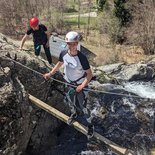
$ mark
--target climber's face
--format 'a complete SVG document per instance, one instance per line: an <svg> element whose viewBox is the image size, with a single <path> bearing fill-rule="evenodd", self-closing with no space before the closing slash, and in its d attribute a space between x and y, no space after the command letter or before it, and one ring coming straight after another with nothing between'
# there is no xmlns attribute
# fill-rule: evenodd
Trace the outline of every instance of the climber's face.
<svg viewBox="0 0 155 155"><path fill-rule="evenodd" d="M68 45L68 49L71 51L73 51L77 50L78 42L68 42L67 45Z"/></svg>
<svg viewBox="0 0 155 155"><path fill-rule="evenodd" d="M39 28L38 24L36 27L31 27L34 31L39 29Z"/></svg>

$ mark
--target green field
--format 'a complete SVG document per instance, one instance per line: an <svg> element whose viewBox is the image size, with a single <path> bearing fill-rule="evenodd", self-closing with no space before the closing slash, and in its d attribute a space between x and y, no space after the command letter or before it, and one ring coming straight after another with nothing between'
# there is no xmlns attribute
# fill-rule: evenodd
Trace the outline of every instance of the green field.
<svg viewBox="0 0 155 155"><path fill-rule="evenodd" d="M66 23L70 25L71 26L75 27L78 26L78 17L73 17L71 18L66 18L64 19ZM97 29L97 25L96 27L97 23L97 19L93 17L90 17L90 23L89 27L93 29ZM84 27L88 26L88 17L80 17L80 28L81 26Z"/></svg>

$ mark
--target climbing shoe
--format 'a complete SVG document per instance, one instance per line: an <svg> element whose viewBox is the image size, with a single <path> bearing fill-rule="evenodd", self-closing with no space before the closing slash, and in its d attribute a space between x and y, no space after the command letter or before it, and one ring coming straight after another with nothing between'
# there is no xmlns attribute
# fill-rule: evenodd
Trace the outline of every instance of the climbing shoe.
<svg viewBox="0 0 155 155"><path fill-rule="evenodd" d="M70 125L75 121L73 120L77 117L77 113L73 113L75 114L71 114L71 115L67 121L67 124Z"/></svg>
<svg viewBox="0 0 155 155"><path fill-rule="evenodd" d="M88 127L87 138L90 139L93 137L94 133L94 126L93 125L89 125Z"/></svg>

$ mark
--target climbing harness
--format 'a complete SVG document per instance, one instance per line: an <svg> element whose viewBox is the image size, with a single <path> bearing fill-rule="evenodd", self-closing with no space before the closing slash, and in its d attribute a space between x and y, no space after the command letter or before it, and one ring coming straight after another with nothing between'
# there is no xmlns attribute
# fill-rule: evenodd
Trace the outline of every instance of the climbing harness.
<svg viewBox="0 0 155 155"><path fill-rule="evenodd" d="M78 84L78 80L79 81L87 76L87 75L86 71L81 77L76 80L72 81L69 79L70 82L69 83L76 86L81 84ZM66 80L66 82L67 82L67 81Z"/></svg>

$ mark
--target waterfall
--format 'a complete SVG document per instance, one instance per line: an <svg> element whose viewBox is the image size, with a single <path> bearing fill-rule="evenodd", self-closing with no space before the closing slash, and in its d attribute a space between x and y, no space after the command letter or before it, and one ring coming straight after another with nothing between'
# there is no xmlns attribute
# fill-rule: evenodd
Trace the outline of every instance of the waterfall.
<svg viewBox="0 0 155 155"><path fill-rule="evenodd" d="M153 99L155 99L155 83L147 82L128 82L124 83L124 89L128 91L129 92L135 93L136 94L141 97Z"/></svg>

